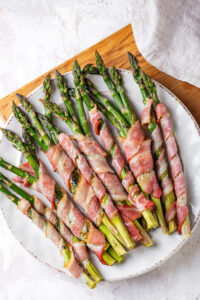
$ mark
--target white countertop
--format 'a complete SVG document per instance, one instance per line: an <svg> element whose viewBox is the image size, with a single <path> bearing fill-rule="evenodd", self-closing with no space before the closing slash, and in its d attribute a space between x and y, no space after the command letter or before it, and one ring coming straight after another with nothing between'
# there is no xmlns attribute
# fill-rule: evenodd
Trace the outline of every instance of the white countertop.
<svg viewBox="0 0 200 300"><path fill-rule="evenodd" d="M131 15L134 11L130 0L124 1L100 0L74 1L48 0L44 1L38 0L31 1L1 0L0 5L0 99L4 96L69 58L130 23ZM110 300L127 299L145 300L150 299L159 300L176 299L187 300L200 299L200 257L199 253L200 231L199 225L191 238L175 256L158 268L151 272L136 278L114 283L102 282L95 290L91 291L79 282L63 275L41 263L29 254L13 237L0 212L0 300L27 300L80 299L106 299Z"/></svg>

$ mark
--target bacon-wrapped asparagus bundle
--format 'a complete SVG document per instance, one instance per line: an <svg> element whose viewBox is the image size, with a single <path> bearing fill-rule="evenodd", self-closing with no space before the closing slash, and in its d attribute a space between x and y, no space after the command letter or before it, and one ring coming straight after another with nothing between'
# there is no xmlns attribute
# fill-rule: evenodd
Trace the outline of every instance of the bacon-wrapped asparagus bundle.
<svg viewBox="0 0 200 300"><path fill-rule="evenodd" d="M66 242L49 220L46 219L44 215L42 217L33 207L29 201L24 198L19 198L15 195L10 192L6 187L8 182L11 187L11 183L4 177L3 179L1 175L0 180L0 191L6 195L14 204L16 204L18 209L25 215L32 220L32 221L39 229L43 231L48 239L50 239L57 248L64 259L64 267L68 269L68 270L75 278L79 278L83 280L90 288L95 288L96 284L89 276L87 272L85 272L83 266L82 268L75 256L71 245Z"/></svg>
<svg viewBox="0 0 200 300"><path fill-rule="evenodd" d="M89 273L97 283L102 279L102 277L94 266L89 260L89 256L84 242L79 240L76 236L74 236L71 232L65 225L61 219L47 206L37 197L29 194L16 185L1 173L0 174L0 182L3 182L5 184L24 199L28 201L31 205L38 213L46 218L46 220L53 224L53 225L68 244L73 250L76 256L76 257L83 266ZM73 264L72 267L73 269Z"/></svg>
<svg viewBox="0 0 200 300"><path fill-rule="evenodd" d="M129 194L129 198L130 202L128 201L124 203L120 202L116 205L120 211L125 224L128 228L130 234L132 238L136 241L140 241L146 246L152 245L152 242L150 238L144 231L141 227L137 220L143 214L146 218L148 225L152 223L152 219L154 222L152 227L157 227L157 223L151 215L149 216L149 212L147 209L154 209L154 204L151 200L146 201L146 198L136 183L133 175L126 164L120 149L114 138L101 113L97 110L97 106L93 103L90 97L90 102L89 113L91 124L93 125L95 133L99 136L102 143L104 147L111 156L112 158L112 165L122 180L122 184ZM107 116L112 123L115 123L115 119L112 115L107 112ZM135 229L132 223L134 222L136 228ZM134 206L129 204L134 204ZM91 110L90 107L93 107ZM148 205L148 207L145 206Z"/></svg>
<svg viewBox="0 0 200 300"><path fill-rule="evenodd" d="M157 180L155 172L153 168L153 158L151 152L151 140L145 137L144 131L142 130L140 122L136 117L133 112L128 102L127 97L122 99L117 91L115 86L110 78L107 70L100 55L96 51L96 62L99 72L102 76L110 91L116 103L123 114L127 121L131 125L130 129L126 130L126 137L120 139L124 153L132 171L137 181L141 188L146 194L150 196L155 205L158 218L164 234L167 232L165 221L163 214L160 198L162 193L159 185ZM134 117L130 119L128 117L131 111ZM111 107L109 100L107 98L107 107ZM118 95L117 99L113 96L117 93Z"/></svg>
<svg viewBox="0 0 200 300"><path fill-rule="evenodd" d="M36 189L44 194L45 194L45 184L49 181L49 177L50 177L51 181L51 185L55 188L50 190L46 189L46 193L47 198L53 205L57 212L57 214L71 231L80 239L86 242L88 247L95 253L102 263L113 264L114 261L106 251L107 245L105 239L104 234L97 229L93 225L78 209L71 201L64 190L65 189L61 189L49 175L45 176L48 172L43 172L44 168L40 161L40 166L42 166L42 170L39 172L41 175L37 183L33 182L35 184L34 188L38 188ZM115 245L115 239L113 240L114 237L102 223L103 231L107 233L107 238ZM2 129L3 132L8 139L12 141L12 137L17 135L9 130ZM22 168L27 167L33 175L33 168L31 171L31 165L26 163ZM28 179L31 177L25 177L25 185ZM94 213L93 215L91 211L91 217L95 218ZM18 136L18 142L21 140ZM84 208L84 204L81 206ZM23 144L22 140L20 143ZM18 147L18 144L15 145Z"/></svg>
<svg viewBox="0 0 200 300"><path fill-rule="evenodd" d="M129 60L131 64L133 71L134 77L140 87L143 97L144 101L147 100L144 118L146 117L155 123L152 129L152 133L155 132L156 134L156 128L158 128L158 124L160 124L162 131L167 150L168 157L174 183L174 188L176 195L177 200L176 207L174 202L172 202L167 211L168 216L172 215L173 216L177 209L177 216L179 225L178 228L178 232L183 234L183 237L186 238L190 236L190 225L188 213L187 200L187 192L182 163L178 152L178 148L174 132L171 118L167 108L165 104L161 103L157 95L156 87L154 83L148 75L144 73L140 67L139 67L137 59L129 52ZM162 136L157 143L157 149L155 149L158 157L162 157L162 146L158 147L162 140ZM173 190L168 188L169 193L167 194L175 201L175 198L172 194ZM168 176L164 174L164 179ZM170 209L173 204L173 209ZM149 113L151 110L151 115ZM165 169L167 170L167 166Z"/></svg>
<svg viewBox="0 0 200 300"><path fill-rule="evenodd" d="M96 194L100 201L105 198L102 196L107 196L105 189L101 182L96 175L91 169L84 157L66 134L61 133L58 138L61 144L68 154L77 165L87 180L94 188ZM147 246L153 244L150 238L143 229L135 218L141 216L140 212L127 201L129 205L124 205L120 201L120 210L124 212L123 220L127 227L129 232L134 241L142 240L140 241ZM56 73L57 83L60 90L61 95L65 104L66 104L69 98L68 95L68 90L66 82L63 76L57 71ZM79 116L82 121L81 123L84 124L86 130L88 133L88 126L87 121L83 107L82 100L79 93L78 89L76 89L76 93L72 93L74 98L76 95L76 103L79 108ZM52 136L55 132L56 128L46 120L44 116L40 116L44 126L49 129L50 133L52 130ZM80 68L77 61L74 64L74 74L76 85L78 81L78 76L80 76ZM146 211L146 218L150 225L152 225L152 219L154 219L149 211ZM56 106L53 107L57 109L57 114L61 115L62 113L61 109ZM73 110L73 117L75 115L73 108L67 112L71 115ZM132 218L132 221L130 219L128 220L127 216ZM90 100L88 97L88 105ZM135 226L132 222L134 220ZM60 134L57 131L56 134ZM69 104L71 105L71 101ZM66 109L68 106L66 105Z"/></svg>
<svg viewBox="0 0 200 300"><path fill-rule="evenodd" d="M175 219L176 211L176 206L174 190L173 184L169 174L168 167L168 163L166 158L163 140L160 128L156 121L156 117L152 107L153 101L149 91L149 87L146 88L144 84L144 79L146 76L142 71L138 65L137 59L130 53L128 54L129 61L131 65L134 77L140 88L143 98L143 102L145 106L142 113L142 125L148 130L151 135L153 142L153 153L154 153L157 175L161 183L162 189L162 193L163 191L162 197L166 212L165 217L166 221L168 225L168 232L171 233L175 231L177 227Z"/></svg>
<svg viewBox="0 0 200 300"><path fill-rule="evenodd" d="M137 185L134 178L132 173L129 169L125 162L121 151L118 146L115 142L113 136L105 122L103 120L100 112L98 112L94 109L95 105L90 96L87 95L87 101L84 101L87 107L90 112L90 119L94 128L95 133L100 135L101 140L105 149L111 154L112 158L112 164L118 175L122 179L122 183L124 187L129 193L129 198L130 202L134 203L139 211L143 213L143 216L147 219L148 228L153 228L157 226L157 224L148 209L152 209L154 207L154 203L146 198ZM80 82L79 83L80 88L86 90L86 85L80 68L77 61L74 64L76 82ZM114 111L114 117L109 111L108 113L112 119L111 121L115 123L117 122L115 118L116 117L123 120L123 116L120 114L112 107L112 111ZM94 90L98 92L92 84L91 81L87 80L88 85ZM123 127L125 128L126 123ZM104 99L106 103L105 97Z"/></svg>
<svg viewBox="0 0 200 300"><path fill-rule="evenodd" d="M96 141L89 136L87 120L83 120L79 122L84 126L84 132L88 135L84 136L80 127L71 119L69 114L54 103L49 101L41 100L44 105L53 113L60 117L64 121L65 121L70 128L74 134L74 137L78 142L81 151L85 153L91 165L92 160L93 162L93 167L98 169L98 174L103 183L107 183L107 187L109 187L111 193L111 198L106 191L103 185L99 179L89 166L83 155L78 155L78 157L74 156L78 153L72 153L74 148L72 150L73 143L70 143L70 140L66 134L60 135L59 140L60 144L65 147L65 149L68 154L82 171L85 177L89 183L93 186L95 193L110 219L115 225L122 237L127 248L129 249L133 248L134 244L129 235L128 232L121 219L116 208L112 202L113 194L120 200L128 198L125 192L121 186L119 181L117 177L106 161L105 156L106 154ZM77 98L78 104L78 109L79 113L83 111L83 106L81 100ZM76 94L79 96L78 89ZM109 211L112 211L112 215L111 215ZM58 78L58 71L57 76Z"/></svg>

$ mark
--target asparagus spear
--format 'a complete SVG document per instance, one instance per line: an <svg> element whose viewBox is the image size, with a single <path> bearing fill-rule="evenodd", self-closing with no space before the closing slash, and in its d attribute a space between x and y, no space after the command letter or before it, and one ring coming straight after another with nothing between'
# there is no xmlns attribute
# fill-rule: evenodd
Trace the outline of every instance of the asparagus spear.
<svg viewBox="0 0 200 300"><path fill-rule="evenodd" d="M113 81L115 82L116 88L120 96L121 96L122 102L127 111L127 115L128 121L130 125L135 123L136 119L136 117L133 113L131 106L127 98L124 87L123 88L122 77L121 75L114 66L111 69L111 73Z"/></svg>
<svg viewBox="0 0 200 300"><path fill-rule="evenodd" d="M42 138L33 128L24 112L13 102L12 105L12 111L15 117L28 132L29 134L37 143L45 152L47 151L49 146L45 144L45 143Z"/></svg>
<svg viewBox="0 0 200 300"><path fill-rule="evenodd" d="M57 246L60 251L60 254L63 256L64 260L64 265L67 269L69 265L73 255L74 255L70 245L65 241L49 221L43 216L41 216L31 205L25 212L24 209L24 205L27 200L23 199L24 198L21 199L15 195L10 192L5 186L7 186L7 180L3 180L4 186L1 182L0 185L0 191L6 195L18 208L23 213L32 220L32 222L36 225L45 233L46 237L50 239ZM81 279L92 289L96 287L95 281L92 280L89 276L87 272L82 268L81 273ZM55 242L52 237L52 231L59 239L59 245L55 243ZM23 205L20 205L22 201ZM51 232L51 234L48 233Z"/></svg>
<svg viewBox="0 0 200 300"><path fill-rule="evenodd" d="M130 53L128 53L129 62L130 62L132 68L133 74L134 77L140 88L143 97L143 101L145 105L148 105L149 100L153 97L156 104L158 101L158 99L154 85L150 78L142 71L138 64L138 62L136 58ZM175 201L175 195L173 190L172 190L165 196L163 196L163 200L165 207L166 213L169 208L171 204ZM156 118L154 113L152 110L151 115L151 121L147 128L153 139L153 137L154 131L159 128L156 123ZM164 183L166 177L169 176L169 171L167 165L167 160L165 156L164 155L163 160L163 161L166 167L163 171L160 177L161 185ZM163 142L157 150L154 146L154 156L156 161L160 158L163 152L165 152ZM175 218L174 218L169 222L168 227L168 231L169 233L173 233L176 229L177 228ZM150 92L150 87L152 90L152 95ZM160 133L160 129L159 129L159 133ZM171 178L170 181L171 183Z"/></svg>
<svg viewBox="0 0 200 300"><path fill-rule="evenodd" d="M44 96L44 100L50 100L52 89L51 81L51 77L49 73L45 78L43 84L43 90ZM45 113L46 117L50 120L48 121L52 121L52 115L50 111L46 108L45 111Z"/></svg>
<svg viewBox="0 0 200 300"><path fill-rule="evenodd" d="M120 95L115 86L110 78L109 74L106 67L105 66L101 57L97 51L95 53L96 60L96 64L99 71L99 74L102 75L103 79L107 86L118 107L122 114L125 118L128 123L130 124L130 115L129 108L123 105L122 99L121 99Z"/></svg>
<svg viewBox="0 0 200 300"><path fill-rule="evenodd" d="M64 77L56 70L56 78L57 86L60 92L60 94L67 110L71 119L74 120L72 121L78 125L79 125L78 119L77 119L73 108L72 103L68 94L68 89L66 81Z"/></svg>
<svg viewBox="0 0 200 300"><path fill-rule="evenodd" d="M85 82L92 96L93 94L103 106L106 107L107 111L108 111L113 114L113 116L117 119L120 124L121 128L120 132L125 136L128 128L130 127L128 122L115 106L110 102L108 98L104 96L99 92L94 84L94 83L87 78L85 78Z"/></svg>
<svg viewBox="0 0 200 300"><path fill-rule="evenodd" d="M18 136L18 135L13 132L13 131L1 128L0 129L4 135L5 135L7 139L13 143L19 151L23 152L26 158L30 163L34 170L36 174L37 178L39 178L39 169L37 160L35 156L30 151L29 147L21 141L21 140Z"/></svg>
<svg viewBox="0 0 200 300"><path fill-rule="evenodd" d="M23 96L19 94L16 94L19 100L22 105L26 110L29 114L30 115L34 125L38 131L42 138L44 142L47 146L49 146L51 145L51 141L48 135L44 129L43 128L39 120L38 119L36 112L33 109L32 105L27 101L26 97ZM48 114L50 113L48 110ZM43 101L47 101L47 98L46 100Z"/></svg>

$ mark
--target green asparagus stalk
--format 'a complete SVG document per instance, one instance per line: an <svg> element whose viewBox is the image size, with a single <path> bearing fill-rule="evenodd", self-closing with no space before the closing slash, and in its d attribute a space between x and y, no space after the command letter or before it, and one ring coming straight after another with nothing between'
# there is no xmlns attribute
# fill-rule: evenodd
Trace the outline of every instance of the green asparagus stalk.
<svg viewBox="0 0 200 300"><path fill-rule="evenodd" d="M78 134L82 134L82 131L78 125L73 122L69 115L67 111L64 110L55 103L53 103L49 101L45 101L42 99L40 99L40 100L46 108L47 106L49 110L64 121L74 133Z"/></svg>
<svg viewBox="0 0 200 300"><path fill-rule="evenodd" d="M34 125L41 136L46 145L50 146L51 144L51 140L46 132L43 127L39 120L35 111L34 111L32 106L25 97L19 94L16 94L21 104L26 110L29 114L32 120ZM43 101L47 101L47 98L46 100Z"/></svg>
<svg viewBox="0 0 200 300"><path fill-rule="evenodd" d="M126 132L129 127L130 127L128 122L115 106L110 102L108 98L104 96L99 92L94 84L94 83L87 78L85 78L85 82L88 88L90 93L95 96L98 100L107 110L108 111L113 114L113 116L117 119L120 124L121 128L123 128L123 132Z"/></svg>
<svg viewBox="0 0 200 300"><path fill-rule="evenodd" d="M13 102L12 105L12 110L15 117L21 124L23 128L25 128L28 132L29 134L36 142L45 152L48 150L49 146L45 144L45 143L40 135L34 129L30 123L25 113Z"/></svg>
<svg viewBox="0 0 200 300"><path fill-rule="evenodd" d="M134 115L130 104L127 98L122 82L122 77L121 75L114 66L111 69L111 73L113 81L115 82L116 88L118 92L121 97L122 101L123 104L126 109L126 118L128 121L130 125L134 124L136 120L136 116Z"/></svg>
<svg viewBox="0 0 200 300"><path fill-rule="evenodd" d="M56 70L56 78L57 86L60 92L60 94L67 110L70 117L73 121L75 124L79 125L79 123L74 111L74 109L72 103L68 94L68 89L66 81L64 77Z"/></svg>
<svg viewBox="0 0 200 300"><path fill-rule="evenodd" d="M139 66L138 63L137 59L130 53L128 53L129 62L130 62L132 69L134 78L138 84L140 88L141 93L143 97L143 101L145 105L148 103L149 99L153 97L155 104L159 102L158 96L157 98L156 88L150 77L145 74ZM166 212L170 206L175 200L175 196L174 191L171 191L163 200L165 207ZM152 112L152 120L148 127L148 130L151 135L155 129L157 125L155 115L153 111ZM173 233L177 228L175 218L169 222L168 227L168 231L169 233ZM162 143L159 150L154 152L154 156L156 160L158 160L164 147ZM163 173L160 178L161 182L161 184L164 179L169 174L168 167Z"/></svg>
<svg viewBox="0 0 200 300"><path fill-rule="evenodd" d="M22 128L22 138L23 136L24 143L27 147L29 151L36 160L37 160L36 153L36 148L34 142L34 141L30 135L29 135L28 131L24 128Z"/></svg>
<svg viewBox="0 0 200 300"><path fill-rule="evenodd" d="M34 170L36 174L37 178L39 178L39 168L37 160L34 154L33 156L28 146L22 142L22 141L17 134L16 134L12 131L6 129L0 128L0 129L7 139L13 143L16 146L17 150L23 152L26 158L30 163Z"/></svg>
<svg viewBox="0 0 200 300"><path fill-rule="evenodd" d="M45 100L49 101L51 96L52 88L51 81L51 77L49 73L45 78L43 83L43 87L44 99ZM51 123L53 121L51 112L47 109L45 109L45 114L47 118L48 118Z"/></svg>
<svg viewBox="0 0 200 300"><path fill-rule="evenodd" d="M80 121L80 125L85 136L86 135L90 135L90 131L88 125L87 119L85 113L82 101L81 96L78 89L76 87L75 89L75 93L77 108L79 116Z"/></svg>
<svg viewBox="0 0 200 300"><path fill-rule="evenodd" d="M53 139L54 144L57 144L58 142L58 135L60 134L60 130L56 127L54 126L52 122L50 122L48 118L44 115L39 113L37 114L40 121L43 127L47 129L49 131L52 141Z"/></svg>
<svg viewBox="0 0 200 300"><path fill-rule="evenodd" d="M100 74L103 78L109 90L117 105L123 116L124 116L128 123L130 123L129 116L129 109L128 109L124 106L121 98L115 86L110 78L109 74L107 70L99 53L96 50L95 54L96 58L96 64Z"/></svg>
<svg viewBox="0 0 200 300"><path fill-rule="evenodd" d="M93 64L88 64L86 65L85 65L83 69L81 71L84 76L88 74L99 74L99 72L98 68L92 65Z"/></svg>

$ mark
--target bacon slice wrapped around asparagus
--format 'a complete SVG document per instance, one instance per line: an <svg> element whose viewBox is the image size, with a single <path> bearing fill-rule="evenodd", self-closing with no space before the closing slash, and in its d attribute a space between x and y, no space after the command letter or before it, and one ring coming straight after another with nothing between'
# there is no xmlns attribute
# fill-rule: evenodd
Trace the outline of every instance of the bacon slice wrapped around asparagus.
<svg viewBox="0 0 200 300"><path fill-rule="evenodd" d="M41 210L42 205L40 200L36 198L32 197L22 190L21 190L23 195L28 196L29 200L25 198L19 198L10 192L5 186L8 186L12 188L12 183L4 176L0 173L0 191L6 195L14 204L16 204L18 209L25 215L30 218L35 225L41 230L45 233L46 237L51 240L53 244L57 247L60 253L64 259L64 267L71 273L73 277L82 279L90 288L94 288L96 286L95 281L92 280L84 269L79 263L74 253L71 245L63 239L64 237L57 230L52 223L54 220L53 216L50 210L43 215L38 212L37 209ZM62 227L61 231L64 236L69 235L64 233L66 228ZM14 185L15 192L17 192L19 188ZM48 220L51 219L51 221Z"/></svg>
<svg viewBox="0 0 200 300"><path fill-rule="evenodd" d="M53 207L55 207L57 214L66 225L73 233L77 237L82 240L86 242L88 247L95 253L102 263L104 263L107 261L108 264L113 264L114 261L106 251L107 245L104 234L94 227L94 226L89 219L85 217L71 201L64 189L61 189L58 185L54 184L56 193L56 197L54 199L54 203ZM3 129L3 133L12 141L12 136L17 136L16 134L10 131ZM23 177L26 181L30 178L36 178L31 175ZM106 229L104 224L103 227L104 231L108 232L109 237L113 235ZM24 144L23 143L18 136L18 143ZM5 165L5 162L1 163L2 166ZM84 208L85 204L83 203L82 207ZM35 180L30 183L34 184ZM31 167L29 164L29 171ZM5 167L9 168L8 165ZM20 171L24 172L23 170Z"/></svg>

